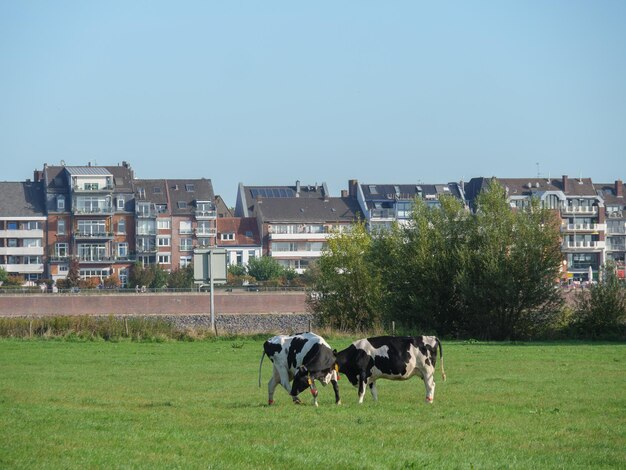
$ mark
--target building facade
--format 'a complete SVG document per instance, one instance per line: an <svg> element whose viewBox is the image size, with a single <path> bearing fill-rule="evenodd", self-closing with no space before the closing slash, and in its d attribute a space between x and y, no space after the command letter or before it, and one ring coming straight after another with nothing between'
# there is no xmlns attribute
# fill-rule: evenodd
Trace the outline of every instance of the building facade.
<svg viewBox="0 0 626 470"><path fill-rule="evenodd" d="M45 211L43 205L43 194L41 182L0 182L0 265L9 275L22 277L26 283L33 284L44 277L44 255L45 235L47 226Z"/></svg>

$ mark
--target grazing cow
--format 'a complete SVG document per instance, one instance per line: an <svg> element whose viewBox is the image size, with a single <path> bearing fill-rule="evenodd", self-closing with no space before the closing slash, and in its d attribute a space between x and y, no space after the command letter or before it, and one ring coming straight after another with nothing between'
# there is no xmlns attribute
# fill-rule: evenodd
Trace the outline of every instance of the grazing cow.
<svg viewBox="0 0 626 470"><path fill-rule="evenodd" d="M374 401L378 400L375 382L380 378L395 380L405 380L415 375L422 377L426 388L426 401L432 404L435 389L434 374L438 346L440 352L442 377L445 382L446 377L443 366L443 356L441 343L437 337L431 336L402 337L386 336L381 336L357 340L348 347L336 354L339 372L344 374L353 385L358 387L359 404L363 402L366 384L369 385Z"/></svg>
<svg viewBox="0 0 626 470"><path fill-rule="evenodd" d="M261 358L259 370L259 388L261 384L261 367L266 354L273 363L273 373L268 385L268 405L274 404L273 396L276 386L280 383L289 393L295 404L301 403L297 394L310 387L314 405L318 407L317 398L318 392L315 386L315 380L319 380L324 386L331 382L335 393L336 404L340 404L339 389L338 390L335 353L322 337L310 332L296 334L292 336L282 335L275 336L266 341L263 346L264 351ZM294 384L289 386L292 378Z"/></svg>

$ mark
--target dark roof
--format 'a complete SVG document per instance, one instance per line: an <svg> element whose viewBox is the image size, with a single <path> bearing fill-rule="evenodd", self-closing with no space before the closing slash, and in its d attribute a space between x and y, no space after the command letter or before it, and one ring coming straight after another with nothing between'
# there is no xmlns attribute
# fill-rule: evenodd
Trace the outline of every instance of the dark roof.
<svg viewBox="0 0 626 470"><path fill-rule="evenodd" d="M613 183L598 183L594 184L595 187L598 193L604 200L606 205L618 205L623 207L626 206L626 185L620 180L618 180ZM618 185L621 185L622 197L617 197L617 191Z"/></svg>
<svg viewBox="0 0 626 470"><path fill-rule="evenodd" d="M132 192L132 188L133 172L129 164L123 163L122 165L110 166L52 166L44 165L44 181L47 181L47 190L59 190L68 191L68 181L67 174L76 175L113 176L114 188L114 192Z"/></svg>
<svg viewBox="0 0 626 470"><path fill-rule="evenodd" d="M44 165L44 170L43 170L45 185L46 183L46 190L58 190L67 191L69 190L67 178L65 174L65 166L50 166Z"/></svg>
<svg viewBox="0 0 626 470"><path fill-rule="evenodd" d="M245 186L240 183L239 187L237 204L235 212L236 216L253 216L257 201L266 199L270 200L297 199L322 199L329 196L329 192L325 183L312 185L304 185L298 181L292 186Z"/></svg>
<svg viewBox="0 0 626 470"><path fill-rule="evenodd" d="M260 246L261 244L256 219L254 218L224 217L224 218L217 218L217 234L218 232L217 242L218 246ZM219 236L222 233L235 233L235 240L221 240Z"/></svg>
<svg viewBox="0 0 626 470"><path fill-rule="evenodd" d="M197 201L208 202L214 202L214 195L211 180L203 178L199 179L180 179L168 180L164 179L154 180L146 180L140 179L134 180L135 199L138 202L146 201L161 205L163 204L167 205L168 213L175 215L190 215L194 212Z"/></svg>
<svg viewBox="0 0 626 470"><path fill-rule="evenodd" d="M218 218L224 218L233 217L233 214L230 208L228 208L225 202L221 196L219 195L215 195L215 204Z"/></svg>
<svg viewBox="0 0 626 470"><path fill-rule="evenodd" d="M425 198L429 196L438 197L442 195L450 195L460 199L464 199L457 183L438 184L419 184L361 184L361 190L366 201L383 201L406 200L412 200L419 196Z"/></svg>
<svg viewBox="0 0 626 470"><path fill-rule="evenodd" d="M362 217L357 201L352 198L330 197L326 199L320 198L265 198L257 201L256 208L260 214L263 222L268 223L290 222L297 223L353 222Z"/></svg>
<svg viewBox="0 0 626 470"><path fill-rule="evenodd" d="M527 196L548 191L561 191L567 196L587 196L585 197L597 196L597 193L590 178L570 178L566 177L558 178L507 178L485 177L477 177L470 180L465 186L465 193L468 200L473 200L482 190L487 188L491 180L494 179L507 190L509 196ZM563 188L566 180L567 187Z"/></svg>
<svg viewBox="0 0 626 470"><path fill-rule="evenodd" d="M34 217L45 216L45 209L43 188L43 184L39 182L0 182L0 215L11 217Z"/></svg>

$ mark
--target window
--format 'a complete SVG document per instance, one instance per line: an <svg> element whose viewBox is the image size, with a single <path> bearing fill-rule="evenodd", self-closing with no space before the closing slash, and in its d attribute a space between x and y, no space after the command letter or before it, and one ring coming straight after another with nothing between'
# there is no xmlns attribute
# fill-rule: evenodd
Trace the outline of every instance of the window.
<svg viewBox="0 0 626 470"><path fill-rule="evenodd" d="M59 264L58 270L59 274L68 272L69 270L69 266L64 264L60 265Z"/></svg>
<svg viewBox="0 0 626 470"><path fill-rule="evenodd" d="M124 288L127 286L129 272L127 268L123 268L119 270L119 276L121 287Z"/></svg>
<svg viewBox="0 0 626 470"><path fill-rule="evenodd" d="M156 207L157 212L160 213L166 213L167 211L167 205L165 204L157 204Z"/></svg>
<svg viewBox="0 0 626 470"><path fill-rule="evenodd" d="M159 255L158 258L158 264L170 264L171 255Z"/></svg>
<svg viewBox="0 0 626 470"><path fill-rule="evenodd" d="M84 190L98 190L99 188L99 184L97 183L84 183Z"/></svg>
<svg viewBox="0 0 626 470"><path fill-rule="evenodd" d="M58 196L57 199L57 211L61 211L65 210L65 197L63 196Z"/></svg>
<svg viewBox="0 0 626 470"><path fill-rule="evenodd" d="M243 252L241 251L237 251L236 254L236 264L238 265L242 265L243 263Z"/></svg>
<svg viewBox="0 0 626 470"><path fill-rule="evenodd" d="M181 256L180 259L180 266L181 268L185 268L187 266L192 264L192 257L190 256Z"/></svg>
<svg viewBox="0 0 626 470"><path fill-rule="evenodd" d="M124 243L126 242L122 243L119 243L118 246L118 257L122 258L126 258L128 255L128 243Z"/></svg>
<svg viewBox="0 0 626 470"><path fill-rule="evenodd" d="M210 235L211 233L211 223L208 221L199 221L198 224L197 231L197 235Z"/></svg>
<svg viewBox="0 0 626 470"><path fill-rule="evenodd" d="M41 228L41 223L37 221L29 221L31 222L27 222L25 225L26 230L37 230Z"/></svg>
<svg viewBox="0 0 626 470"><path fill-rule="evenodd" d="M56 243L55 246L55 257L63 258L68 256L68 243Z"/></svg>
<svg viewBox="0 0 626 470"><path fill-rule="evenodd" d="M105 259L106 255L106 246L103 244L78 244L78 256L81 261L101 261Z"/></svg>
<svg viewBox="0 0 626 470"><path fill-rule="evenodd" d="M16 230L18 229L18 225L17 222L8 222L7 227L8 230Z"/></svg>
<svg viewBox="0 0 626 470"><path fill-rule="evenodd" d="M155 227L156 225L154 220L137 220L137 235L155 235L156 231Z"/></svg>
<svg viewBox="0 0 626 470"><path fill-rule="evenodd" d="M17 239L8 239L7 242L7 247L12 247L10 248L18 247Z"/></svg>
<svg viewBox="0 0 626 470"><path fill-rule="evenodd" d="M121 197L118 197L117 200L117 209L121 211L124 210L125 206L125 199Z"/></svg>
<svg viewBox="0 0 626 470"><path fill-rule="evenodd" d="M77 232L82 235L88 235L93 236L106 234L106 225L104 220L79 220L77 226Z"/></svg>
<svg viewBox="0 0 626 470"><path fill-rule="evenodd" d="M24 239L23 244L24 247L41 247L42 245L42 240L40 239Z"/></svg>
<svg viewBox="0 0 626 470"><path fill-rule="evenodd" d="M208 238L199 238L197 243L199 248L206 248L210 246L210 242L209 244L210 239Z"/></svg>
<svg viewBox="0 0 626 470"><path fill-rule="evenodd" d="M231 241L235 240L235 236L234 232L229 232L225 233L221 233L221 240L224 241Z"/></svg>
<svg viewBox="0 0 626 470"><path fill-rule="evenodd" d="M177 206L179 209L183 209L187 208L187 202L183 201L178 201L177 204Z"/></svg>
<svg viewBox="0 0 626 470"><path fill-rule="evenodd" d="M249 250L248 253L248 260L255 259L256 255L256 254L255 250Z"/></svg>
<svg viewBox="0 0 626 470"><path fill-rule="evenodd" d="M167 247L171 246L171 237L160 237L157 239L158 245L158 246L163 247Z"/></svg>
<svg viewBox="0 0 626 470"><path fill-rule="evenodd" d="M57 234L60 235L65 235L66 231L65 226L65 220L63 219L58 219L57 222Z"/></svg>
<svg viewBox="0 0 626 470"><path fill-rule="evenodd" d="M180 221L179 226L179 233L182 234L191 234L192 232L192 225L191 221Z"/></svg>
<svg viewBox="0 0 626 470"><path fill-rule="evenodd" d="M195 187L194 184L185 184L185 188L187 192L193 192L195 191Z"/></svg>
<svg viewBox="0 0 626 470"><path fill-rule="evenodd" d="M180 251L191 251L193 248L192 243L192 239L190 238L181 238L180 241Z"/></svg>
<svg viewBox="0 0 626 470"><path fill-rule="evenodd" d="M157 228L160 230L166 229L170 229L171 227L170 219L158 219L157 222Z"/></svg>
<svg viewBox="0 0 626 470"><path fill-rule="evenodd" d="M153 187L153 193L156 194L160 194L162 191L160 187Z"/></svg>
<svg viewBox="0 0 626 470"><path fill-rule="evenodd" d="M117 227L117 232L120 234L125 234L126 232L126 221L123 217L122 219L119 219Z"/></svg>
<svg viewBox="0 0 626 470"><path fill-rule="evenodd" d="M136 211L139 216L141 216L148 217L153 216L152 211L152 207L151 203L143 202L139 202L136 207Z"/></svg>

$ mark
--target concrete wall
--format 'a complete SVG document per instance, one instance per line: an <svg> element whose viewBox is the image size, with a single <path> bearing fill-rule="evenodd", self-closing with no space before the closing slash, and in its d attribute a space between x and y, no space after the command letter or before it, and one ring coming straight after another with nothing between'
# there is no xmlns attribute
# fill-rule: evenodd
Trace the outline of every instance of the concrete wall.
<svg viewBox="0 0 626 470"><path fill-rule="evenodd" d="M46 294L20 295L0 295L0 317L60 315L194 315L210 315L210 295L206 293L167 293L161 294L147 293L127 294ZM222 292L214 294L215 315L228 314L287 314L307 312L305 302L306 294L302 292Z"/></svg>

